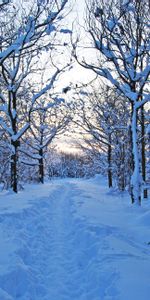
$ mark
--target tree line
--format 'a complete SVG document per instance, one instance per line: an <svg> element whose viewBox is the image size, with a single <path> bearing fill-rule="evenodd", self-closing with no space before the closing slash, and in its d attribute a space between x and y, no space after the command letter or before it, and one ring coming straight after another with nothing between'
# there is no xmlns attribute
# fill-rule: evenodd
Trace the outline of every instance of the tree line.
<svg viewBox="0 0 150 300"><path fill-rule="evenodd" d="M69 1L31 1L30 6L23 5L19 7L15 1L4 1L0 6L1 31L0 44L0 133L1 172L8 172L7 179L14 192L18 191L18 173L19 168L23 169L23 165L33 167L38 166L38 176L40 182L44 182L44 161L50 145L54 138L68 130L81 132L83 139L79 146L89 158L88 162L95 161L95 171L107 174L108 178L108 186L111 188L115 182L120 190L129 189L132 203L140 204L143 190L143 197L147 199L147 193L149 178L150 146L149 105L150 99L149 86L150 64L150 35L149 16L150 10L149 1L130 0L126 1L116 0L109 1L105 0L87 0L86 5L86 17L85 26L90 40L89 44L94 58L84 53L82 58L80 53L81 45L79 36L75 32L65 28L63 22L68 9ZM82 67L95 73L97 78L96 84L81 88L69 86L60 93L57 90L57 83L60 76L64 77L64 72L68 71L75 61ZM73 89L75 97L73 105L64 101L63 96ZM43 55L47 55L48 59L47 64L39 68L39 63L42 59ZM66 49L69 46L70 52L66 54L65 60L61 59L62 49ZM43 75L48 65L50 70L48 77ZM70 38L66 41L63 37L66 33ZM32 79L37 77L37 81Z"/></svg>

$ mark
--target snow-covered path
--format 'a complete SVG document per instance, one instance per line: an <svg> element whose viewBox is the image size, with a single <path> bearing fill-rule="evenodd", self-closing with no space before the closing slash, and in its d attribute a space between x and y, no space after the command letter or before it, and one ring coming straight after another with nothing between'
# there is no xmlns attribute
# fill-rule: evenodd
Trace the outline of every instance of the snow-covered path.
<svg viewBox="0 0 150 300"><path fill-rule="evenodd" d="M108 202L106 201L106 188L101 187L101 191L98 185L91 181L65 180L63 181L58 181L52 185L47 186L47 192L41 192L36 201L34 200L35 189L30 200L25 203L23 209L17 206L16 210L12 207L12 203L2 209L0 216L1 225L0 237L3 247L0 252L1 261L0 280L0 300L95 300L148 300L150 292L150 250L148 244L141 242L140 233L135 238L135 225L130 231L130 226L133 213L132 209L127 206L122 198L123 203L116 202L118 198L107 194ZM141 218L137 210L137 218ZM118 209L114 206L118 203ZM146 210L143 214L147 214Z"/></svg>
<svg viewBox="0 0 150 300"><path fill-rule="evenodd" d="M91 293L96 287L95 282L91 292L91 287L89 288L89 282L86 278L86 270L88 261L91 261L91 257L89 257L88 248L92 246L92 242L89 238L89 236L84 227L81 220L75 219L73 217L73 206L71 196L73 188L72 184L67 183L67 186L58 186L57 190L51 198L51 202L46 200L39 204L39 209L36 205L36 210L40 210L40 216L36 214L35 220L31 219L31 228L34 234L30 236L28 243L30 246L30 251L35 254L31 263L30 261L30 267L35 271L36 283L32 290L34 290L34 299L41 299L45 300L54 299L66 300L75 299L91 299ZM95 300L100 299L95 296L99 294L95 290L93 294ZM91 251L92 257L94 257L94 251Z"/></svg>

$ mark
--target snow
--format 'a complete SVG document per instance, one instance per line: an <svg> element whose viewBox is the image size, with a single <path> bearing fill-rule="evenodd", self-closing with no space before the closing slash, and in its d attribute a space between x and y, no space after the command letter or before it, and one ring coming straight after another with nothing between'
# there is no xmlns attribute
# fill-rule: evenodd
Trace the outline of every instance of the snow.
<svg viewBox="0 0 150 300"><path fill-rule="evenodd" d="M149 135L150 133L150 124L148 124L146 131L147 135Z"/></svg>
<svg viewBox="0 0 150 300"><path fill-rule="evenodd" d="M66 34L72 34L72 30L68 29L61 29L60 32Z"/></svg>
<svg viewBox="0 0 150 300"><path fill-rule="evenodd" d="M13 131L12 128L8 127L5 123L4 118L0 117L0 124L2 127L10 136L13 135Z"/></svg>
<svg viewBox="0 0 150 300"><path fill-rule="evenodd" d="M30 126L31 125L27 122L17 133L17 134L12 135L12 139L14 142L20 139L20 138L27 130Z"/></svg>
<svg viewBox="0 0 150 300"><path fill-rule="evenodd" d="M118 22L117 18L115 18L111 19L109 21L109 18L107 22L109 30L112 31L114 28L118 23Z"/></svg>
<svg viewBox="0 0 150 300"><path fill-rule="evenodd" d="M6 104L2 104L1 106L0 104L0 111L7 112L7 105ZM1 97L1 96L0 95L0 97Z"/></svg>
<svg viewBox="0 0 150 300"><path fill-rule="evenodd" d="M97 176L96 178L87 180L72 179L54 180L43 185L26 185L25 190L15 194L4 190L0 194L0 269L0 300L7 300L74 300L134 300L149 300L150 286L150 237L149 233L150 217L149 202L145 201L142 207L132 206L127 193L119 193L112 189L108 191L104 177Z"/></svg>
<svg viewBox="0 0 150 300"><path fill-rule="evenodd" d="M50 24L48 24L46 28L46 32L48 35L52 33L50 32L56 31L56 27L54 25Z"/></svg>

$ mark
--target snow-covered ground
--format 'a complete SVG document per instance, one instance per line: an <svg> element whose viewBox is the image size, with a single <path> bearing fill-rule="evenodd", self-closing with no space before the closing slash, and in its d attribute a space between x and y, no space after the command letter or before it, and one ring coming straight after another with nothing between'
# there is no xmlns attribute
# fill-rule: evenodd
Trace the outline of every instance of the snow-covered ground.
<svg viewBox="0 0 150 300"><path fill-rule="evenodd" d="M0 300L119 300L150 300L150 205L146 200L141 208L130 205L130 200L127 194L122 195L113 190L108 191L104 179L97 177L95 179L85 180L58 180L47 183L43 186L39 185L26 186L25 190L16 195L6 192L0 192Z"/></svg>

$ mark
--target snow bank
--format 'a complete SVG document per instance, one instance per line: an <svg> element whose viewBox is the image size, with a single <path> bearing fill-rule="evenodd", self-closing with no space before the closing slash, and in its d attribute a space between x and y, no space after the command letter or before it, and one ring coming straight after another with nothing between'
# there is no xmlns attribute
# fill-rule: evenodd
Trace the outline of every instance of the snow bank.
<svg viewBox="0 0 150 300"><path fill-rule="evenodd" d="M0 193L0 241L1 245L0 252L0 300L92 300L149 300L150 288L150 245L149 230L150 220L149 203L145 201L142 208L131 206L128 194L118 194L113 190L108 192L105 179L98 175L96 178L88 180L66 179L53 181L44 185L38 185L26 186L25 190L16 195L6 192Z"/></svg>

